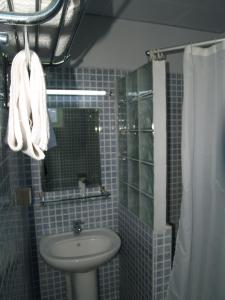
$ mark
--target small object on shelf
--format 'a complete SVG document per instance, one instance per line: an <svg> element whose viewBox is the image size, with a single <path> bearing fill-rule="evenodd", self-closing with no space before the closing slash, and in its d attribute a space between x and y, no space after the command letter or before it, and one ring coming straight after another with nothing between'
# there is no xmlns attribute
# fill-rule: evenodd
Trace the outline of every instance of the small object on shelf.
<svg viewBox="0 0 225 300"><path fill-rule="evenodd" d="M80 192L81 197L86 197L86 188L87 178L85 174L78 174L78 184Z"/></svg>
<svg viewBox="0 0 225 300"><path fill-rule="evenodd" d="M39 194L40 202L41 206L45 206L45 199L44 192L40 192Z"/></svg>
<svg viewBox="0 0 225 300"><path fill-rule="evenodd" d="M107 194L107 191L106 191L104 186L100 186L100 190L102 195L103 195Z"/></svg>

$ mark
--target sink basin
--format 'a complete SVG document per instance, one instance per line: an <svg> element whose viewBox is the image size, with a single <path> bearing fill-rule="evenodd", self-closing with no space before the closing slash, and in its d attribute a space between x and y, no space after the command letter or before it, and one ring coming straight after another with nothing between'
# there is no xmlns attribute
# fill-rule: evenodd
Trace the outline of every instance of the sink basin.
<svg viewBox="0 0 225 300"><path fill-rule="evenodd" d="M56 269L66 272L70 272L81 273L88 272L107 262L109 260L117 253L121 245L121 241L118 235L113 230L102 228L97 229L83 230L79 235L75 235L72 233L64 233L47 236L41 239L40 244L40 254L47 264Z"/></svg>
<svg viewBox="0 0 225 300"><path fill-rule="evenodd" d="M65 273L67 296L67 300L97 300L98 298L97 268L108 261L116 255L121 245L121 241L118 235L113 230L102 228L95 229L83 230L80 234L76 235L72 233L64 233L47 236L42 238L40 242L40 253L45 262L50 266Z"/></svg>

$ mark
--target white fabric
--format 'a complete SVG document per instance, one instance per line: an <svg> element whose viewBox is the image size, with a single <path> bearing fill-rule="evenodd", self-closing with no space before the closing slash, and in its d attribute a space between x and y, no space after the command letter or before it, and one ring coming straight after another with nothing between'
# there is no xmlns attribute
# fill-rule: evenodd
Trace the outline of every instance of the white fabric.
<svg viewBox="0 0 225 300"><path fill-rule="evenodd" d="M167 300L225 300L225 175L225 69L225 44L221 43L206 49L187 47L184 54L184 90L182 152L183 200L173 268L170 281Z"/></svg>
<svg viewBox="0 0 225 300"><path fill-rule="evenodd" d="M45 158L43 151L47 150L47 148L49 137L49 123L46 102L46 89L44 75L41 63L37 55L32 50L31 52L30 77L28 72L26 60L25 51L23 50L16 55L12 63L11 70L11 84L10 89L9 114L7 136L7 142L12 150L17 151L21 150L28 155L35 159L40 160Z"/></svg>

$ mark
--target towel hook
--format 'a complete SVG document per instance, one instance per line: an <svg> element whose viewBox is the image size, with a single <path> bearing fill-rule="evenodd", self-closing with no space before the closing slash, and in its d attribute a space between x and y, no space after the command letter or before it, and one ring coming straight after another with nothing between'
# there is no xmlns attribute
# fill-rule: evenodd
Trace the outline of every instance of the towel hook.
<svg viewBox="0 0 225 300"><path fill-rule="evenodd" d="M28 37L28 33L27 26L24 26L24 41L25 51L25 55L27 63L27 65L30 69L31 59L31 54L29 44Z"/></svg>

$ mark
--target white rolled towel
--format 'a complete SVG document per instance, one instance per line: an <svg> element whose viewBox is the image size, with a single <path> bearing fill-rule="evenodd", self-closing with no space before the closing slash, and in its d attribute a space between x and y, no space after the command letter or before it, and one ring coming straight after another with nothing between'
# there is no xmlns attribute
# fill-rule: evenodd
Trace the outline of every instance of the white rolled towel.
<svg viewBox="0 0 225 300"><path fill-rule="evenodd" d="M31 57L30 64L30 76L28 71L26 55L24 50L21 50L15 57L12 63L11 70L11 80L9 106L9 116L6 141L12 150L16 151L20 150L31 157L37 160L45 159L44 150L46 152L50 133L49 132L49 123L46 100L46 89L44 75L41 63L36 53L30 50Z"/></svg>

